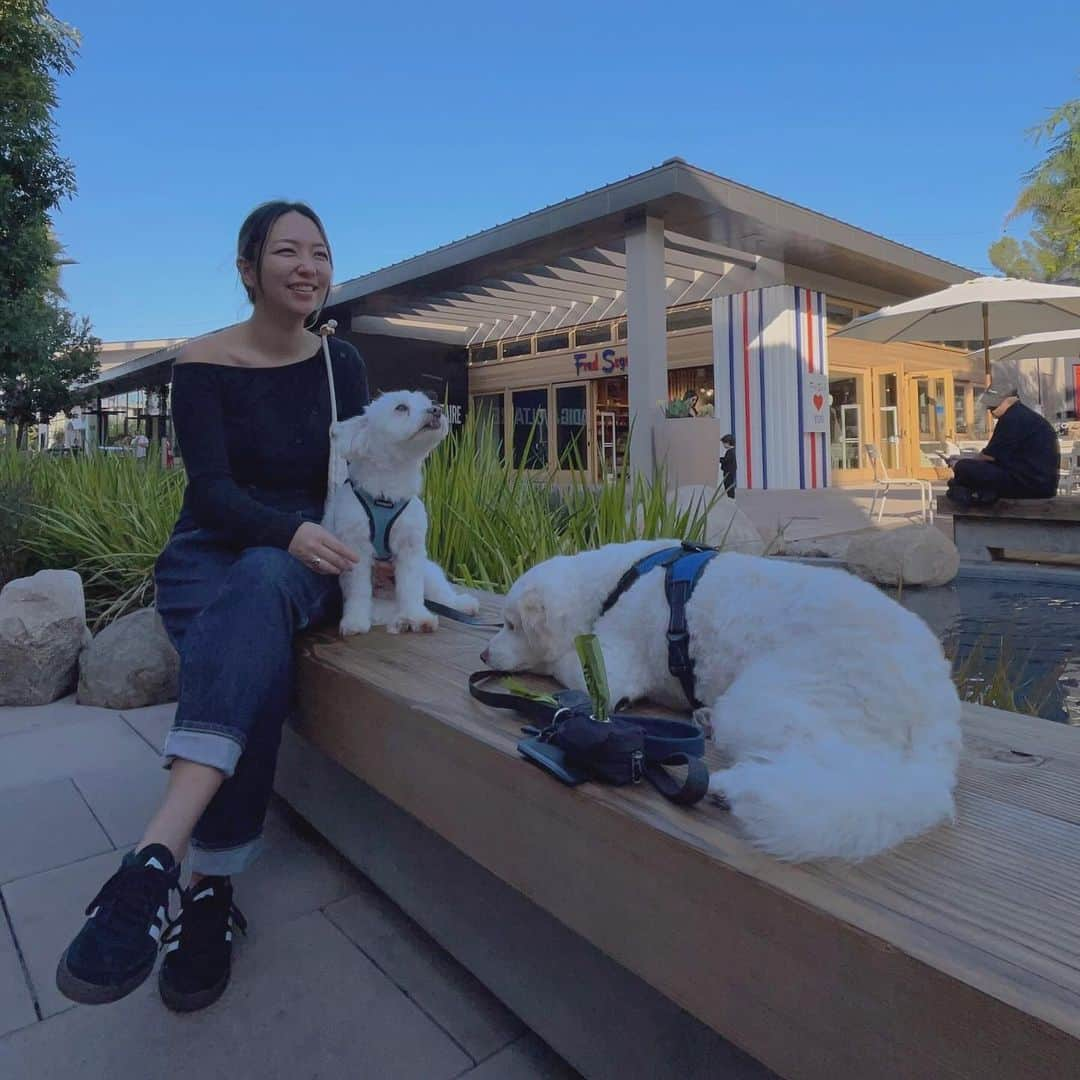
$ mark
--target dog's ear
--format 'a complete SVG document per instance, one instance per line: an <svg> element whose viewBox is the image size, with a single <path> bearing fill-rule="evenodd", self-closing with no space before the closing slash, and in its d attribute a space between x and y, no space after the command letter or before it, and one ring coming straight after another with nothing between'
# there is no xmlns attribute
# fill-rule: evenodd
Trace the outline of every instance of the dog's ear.
<svg viewBox="0 0 1080 1080"><path fill-rule="evenodd" d="M538 657L549 660L561 651L559 638L564 620L558 618L546 602L544 591L536 584L528 587L519 598L518 607L522 629Z"/></svg>
<svg viewBox="0 0 1080 1080"><path fill-rule="evenodd" d="M369 427L368 417L361 415L331 426L331 436L332 446L335 452L350 458L363 456L366 452Z"/></svg>

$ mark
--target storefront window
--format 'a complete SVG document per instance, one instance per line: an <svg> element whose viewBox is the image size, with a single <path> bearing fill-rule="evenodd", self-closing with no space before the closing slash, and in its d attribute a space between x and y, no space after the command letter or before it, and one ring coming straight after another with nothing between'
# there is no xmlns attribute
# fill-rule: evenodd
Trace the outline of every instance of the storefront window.
<svg viewBox="0 0 1080 1080"><path fill-rule="evenodd" d="M516 391L512 393L513 447L513 466L526 469L546 469L548 462L547 406L547 388Z"/></svg>
<svg viewBox="0 0 1080 1080"><path fill-rule="evenodd" d="M968 426L966 401L969 389L967 384L956 382L954 386L954 414L955 432L957 436L966 435L969 430Z"/></svg>
<svg viewBox="0 0 1080 1080"><path fill-rule="evenodd" d="M537 336L536 349L538 353L543 352L560 350L569 348L570 342L570 336L568 331Z"/></svg>
<svg viewBox="0 0 1080 1080"><path fill-rule="evenodd" d="M611 338L611 323L605 323L597 326L580 328L575 331L575 346L581 346L609 342Z"/></svg>
<svg viewBox="0 0 1080 1080"><path fill-rule="evenodd" d="M878 375L879 421L881 446L879 447L885 468L895 470L900 467L900 434L898 392L898 375L894 373L883 373Z"/></svg>
<svg viewBox="0 0 1080 1080"><path fill-rule="evenodd" d="M507 358L528 355L532 352L532 338L521 339L504 342L502 346L502 357Z"/></svg>
<svg viewBox="0 0 1080 1080"><path fill-rule="evenodd" d="M714 398L714 371L711 364L696 367L671 370L668 375L668 392L669 400L683 399L689 394L696 398L694 410L697 415L711 415Z"/></svg>
<svg viewBox="0 0 1080 1080"><path fill-rule="evenodd" d="M555 388L556 435L558 468L581 470L587 467L587 387L582 385Z"/></svg>
<svg viewBox="0 0 1080 1080"><path fill-rule="evenodd" d="M860 468L862 420L861 380L857 375L842 375L829 376L831 465L834 470L853 470Z"/></svg>
<svg viewBox="0 0 1080 1080"><path fill-rule="evenodd" d="M940 458L945 449L946 427L946 413L945 380L941 378L919 377L916 381L918 433L920 450L920 468L933 468L940 462Z"/></svg>
<svg viewBox="0 0 1080 1080"><path fill-rule="evenodd" d="M478 424L486 422L491 424L498 448L500 460L505 460L504 419L504 395L500 393L477 396L473 400L473 406L475 410Z"/></svg>
<svg viewBox="0 0 1080 1080"><path fill-rule="evenodd" d="M711 305L698 307L673 308L667 312L666 326L668 331L672 331L711 326Z"/></svg>

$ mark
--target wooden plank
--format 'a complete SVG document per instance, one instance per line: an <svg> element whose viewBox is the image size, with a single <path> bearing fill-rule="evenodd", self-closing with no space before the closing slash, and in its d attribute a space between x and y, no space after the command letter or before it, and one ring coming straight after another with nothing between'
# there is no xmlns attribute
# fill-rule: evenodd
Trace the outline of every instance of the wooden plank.
<svg viewBox="0 0 1080 1080"><path fill-rule="evenodd" d="M564 788L517 758L515 719L477 705L467 695L463 676L477 666L485 633L445 622L437 635L393 638L379 632L343 643L324 635L304 639L299 668L306 737L411 814L727 1038L786 1077L1060 1077L1080 1074L1080 737L1071 728L974 707L967 708L957 824L861 865L782 865L748 848L731 819L712 805L685 812L644 789Z"/></svg>
<svg viewBox="0 0 1080 1080"><path fill-rule="evenodd" d="M1045 499L1001 499L989 505L956 506L950 505L950 512L957 522L964 520L995 520L1080 523L1080 496L1059 496Z"/></svg>

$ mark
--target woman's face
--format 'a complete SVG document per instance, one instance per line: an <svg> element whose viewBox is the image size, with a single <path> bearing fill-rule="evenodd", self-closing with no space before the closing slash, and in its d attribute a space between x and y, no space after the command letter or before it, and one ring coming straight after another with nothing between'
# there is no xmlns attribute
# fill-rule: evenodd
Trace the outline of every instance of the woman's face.
<svg viewBox="0 0 1080 1080"><path fill-rule="evenodd" d="M256 280L255 267L245 259L237 260L243 282L254 290L256 305L290 313L302 318L309 316L323 304L331 282L332 274L329 251L315 223L303 214L291 211L279 217L272 227L263 250L261 265L261 284Z"/></svg>

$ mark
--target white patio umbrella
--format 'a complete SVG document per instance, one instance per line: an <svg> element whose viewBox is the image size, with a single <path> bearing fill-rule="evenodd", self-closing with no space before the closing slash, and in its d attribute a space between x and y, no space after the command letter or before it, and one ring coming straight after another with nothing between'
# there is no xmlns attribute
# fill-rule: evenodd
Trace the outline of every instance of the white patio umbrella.
<svg viewBox="0 0 1080 1080"><path fill-rule="evenodd" d="M1056 331L1025 335L1009 339L990 346L991 361L1004 361L1034 358L1073 357L1080 357L1080 329L1076 330ZM981 355L982 349L968 355L972 357Z"/></svg>
<svg viewBox="0 0 1080 1080"><path fill-rule="evenodd" d="M982 339L985 372L990 375L990 341L1040 332L1080 330L1080 287L1055 285L1010 278L979 277L913 300L886 307L856 319L833 336L880 342L903 340L945 341Z"/></svg>

